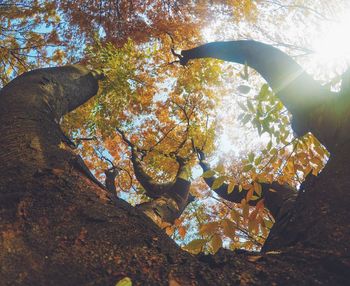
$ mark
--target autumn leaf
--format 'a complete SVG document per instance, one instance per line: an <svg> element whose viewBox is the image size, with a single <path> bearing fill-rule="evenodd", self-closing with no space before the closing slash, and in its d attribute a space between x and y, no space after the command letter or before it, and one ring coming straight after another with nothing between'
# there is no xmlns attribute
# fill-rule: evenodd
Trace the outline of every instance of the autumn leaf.
<svg viewBox="0 0 350 286"><path fill-rule="evenodd" d="M243 172L247 172L250 171L253 167L253 165L249 164L243 167Z"/></svg>
<svg viewBox="0 0 350 286"><path fill-rule="evenodd" d="M230 215L233 221L239 222L239 220L240 214L234 209L232 209L230 213Z"/></svg>
<svg viewBox="0 0 350 286"><path fill-rule="evenodd" d="M221 176L221 177L216 178L211 187L214 191L215 190L222 186L226 178L225 176Z"/></svg>
<svg viewBox="0 0 350 286"><path fill-rule="evenodd" d="M194 239L188 244L184 247L186 250L194 254L197 254L202 251L202 249L205 245L207 242L206 240L202 239Z"/></svg>
<svg viewBox="0 0 350 286"><path fill-rule="evenodd" d="M254 255L256 256L248 256L247 259L248 261L253 262L257 262L263 258L263 257L259 255Z"/></svg>
<svg viewBox="0 0 350 286"><path fill-rule="evenodd" d="M232 239L234 239L235 235L236 224L232 222L232 221L228 219L224 219L221 224L222 224L223 230L224 235Z"/></svg>
<svg viewBox="0 0 350 286"><path fill-rule="evenodd" d="M132 286L132 280L128 277L126 277L116 283L115 286Z"/></svg>
<svg viewBox="0 0 350 286"><path fill-rule="evenodd" d="M199 232L202 235L208 235L208 236L212 235L217 231L219 226L218 222L210 222L205 224L200 227Z"/></svg>
<svg viewBox="0 0 350 286"><path fill-rule="evenodd" d="M254 187L254 190L258 197L260 197L262 193L262 188L261 184L260 184L256 182L253 183Z"/></svg>
<svg viewBox="0 0 350 286"><path fill-rule="evenodd" d="M174 233L174 228L172 227L166 227L165 230L167 235L170 236Z"/></svg>
<svg viewBox="0 0 350 286"><path fill-rule="evenodd" d="M185 227L179 227L178 230L179 235L183 238L185 237L187 231Z"/></svg>
<svg viewBox="0 0 350 286"><path fill-rule="evenodd" d="M210 241L210 245L212 249L212 253L215 254L219 249L220 248L222 247L222 240L220 235L216 234L215 234Z"/></svg>
<svg viewBox="0 0 350 286"><path fill-rule="evenodd" d="M227 189L227 193L229 194L233 192L235 186L235 182L230 182Z"/></svg>
<svg viewBox="0 0 350 286"><path fill-rule="evenodd" d="M215 171L211 170L209 170L205 172L202 174L203 179L204 178L209 178L215 175Z"/></svg>

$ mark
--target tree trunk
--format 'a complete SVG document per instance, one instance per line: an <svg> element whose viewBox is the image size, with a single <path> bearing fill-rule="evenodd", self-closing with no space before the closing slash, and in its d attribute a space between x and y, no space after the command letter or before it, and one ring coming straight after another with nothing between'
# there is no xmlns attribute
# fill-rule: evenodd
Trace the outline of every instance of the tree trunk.
<svg viewBox="0 0 350 286"><path fill-rule="evenodd" d="M95 182L79 158L72 153L58 123L61 116L82 104L96 93L98 76L81 67L71 66L59 68L41 69L24 74L2 89L0 96L0 285L114 285L125 276L130 277L135 285L345 285L349 280L349 242L349 220L346 210L350 193L346 191L348 184L349 156L346 148L339 149L340 154L331 161L316 183L310 185L308 192L299 196L293 223L303 231L290 233L274 231L283 237L275 243L274 239L269 240L267 249L273 249L278 251L263 253L221 250L215 255L192 255L183 251L145 215L122 200L109 197L109 193ZM305 226L316 231L304 233ZM322 221L326 216L332 216L332 220ZM296 235L292 243L287 239ZM280 241L289 241L288 245ZM279 245L284 247L279 252ZM319 217L313 216L314 211ZM341 169L338 164L344 164Z"/></svg>

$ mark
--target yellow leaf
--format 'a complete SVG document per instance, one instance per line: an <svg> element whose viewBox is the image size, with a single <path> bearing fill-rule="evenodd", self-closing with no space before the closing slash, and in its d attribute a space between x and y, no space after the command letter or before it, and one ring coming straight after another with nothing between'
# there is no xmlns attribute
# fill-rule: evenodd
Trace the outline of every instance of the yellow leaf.
<svg viewBox="0 0 350 286"><path fill-rule="evenodd" d="M202 249L204 245L205 245L207 241L203 239L194 239L196 240L192 240L188 245L187 244L184 248L190 252L194 254L198 254Z"/></svg>
<svg viewBox="0 0 350 286"><path fill-rule="evenodd" d="M227 219L224 219L222 222L223 231L224 235L232 239L234 239L235 235L235 231L236 227L235 223Z"/></svg>
<svg viewBox="0 0 350 286"><path fill-rule="evenodd" d="M254 189L255 193L259 196L257 197L260 197L262 192L262 188L261 184L260 184L256 182L253 183L254 187Z"/></svg>
<svg viewBox="0 0 350 286"><path fill-rule="evenodd" d="M126 277L124 278L118 282L117 282L115 286L132 286L132 280L128 277Z"/></svg>
<svg viewBox="0 0 350 286"><path fill-rule="evenodd" d="M248 228L249 232L253 232L253 230L256 234L257 233L258 227L258 225L255 219L250 219L248 222Z"/></svg>
<svg viewBox="0 0 350 286"><path fill-rule="evenodd" d="M203 179L204 178L209 178L215 175L215 171L211 170L209 170L205 172L202 174Z"/></svg>
<svg viewBox="0 0 350 286"><path fill-rule="evenodd" d="M239 218L240 216L238 212L236 210L232 209L230 214L233 221L239 222Z"/></svg>
<svg viewBox="0 0 350 286"><path fill-rule="evenodd" d="M273 224L273 222L272 221L267 219L263 219L263 221L266 227L270 229L272 228Z"/></svg>
<svg viewBox="0 0 350 286"><path fill-rule="evenodd" d="M216 234L216 236L215 234L211 240L210 245L211 243L212 250L214 254L222 247L222 240L220 236L221 235Z"/></svg>
<svg viewBox="0 0 350 286"><path fill-rule="evenodd" d="M234 189L235 185L235 182L230 182L228 186L227 193L228 191L228 194L232 193Z"/></svg>
<svg viewBox="0 0 350 286"><path fill-rule="evenodd" d="M249 215L249 205L247 204L246 203L243 207L242 214L244 219L247 219Z"/></svg>
<svg viewBox="0 0 350 286"><path fill-rule="evenodd" d="M223 163L219 163L219 165L214 169L219 173L224 173L225 171L225 165L224 167Z"/></svg>
<svg viewBox="0 0 350 286"><path fill-rule="evenodd" d="M219 188L220 187L221 187L225 180L225 176L220 176L222 177L218 177L217 180L216 178L211 187L214 190Z"/></svg>
<svg viewBox="0 0 350 286"><path fill-rule="evenodd" d="M171 224L167 222L161 222L159 226L160 226L161 230L162 229L166 228L171 227Z"/></svg>

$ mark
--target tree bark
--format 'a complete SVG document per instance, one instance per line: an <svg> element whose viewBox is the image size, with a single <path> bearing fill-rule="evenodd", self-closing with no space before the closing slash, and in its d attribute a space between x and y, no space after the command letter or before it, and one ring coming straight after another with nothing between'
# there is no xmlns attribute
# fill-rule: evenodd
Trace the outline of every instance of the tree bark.
<svg viewBox="0 0 350 286"><path fill-rule="evenodd" d="M301 213L296 212L294 222L304 231L303 222L314 223L317 218L321 221L314 227L322 231L298 237L298 242L287 246L283 243L282 251L259 253L221 250L215 255L203 255L193 256L183 251L145 215L122 200L111 197L108 192L94 181L69 147L66 137L62 133L58 123L61 116L82 104L97 92L97 76L82 67L70 66L59 68L41 69L24 74L7 85L0 93L0 280L2 285L114 285L125 276L130 277L135 285L344 285L349 279L349 256L345 249L349 249L347 240L349 229L347 211L349 192L345 191L348 184L348 168L339 168L338 164L343 163L348 167L348 155L330 161L330 166L321 174L320 183L310 186L308 192L297 198ZM332 217L323 228L318 228L326 216ZM271 239L269 249L279 249ZM339 155L348 150L345 144ZM320 202L321 211L317 211ZM316 240L323 241L317 245Z"/></svg>

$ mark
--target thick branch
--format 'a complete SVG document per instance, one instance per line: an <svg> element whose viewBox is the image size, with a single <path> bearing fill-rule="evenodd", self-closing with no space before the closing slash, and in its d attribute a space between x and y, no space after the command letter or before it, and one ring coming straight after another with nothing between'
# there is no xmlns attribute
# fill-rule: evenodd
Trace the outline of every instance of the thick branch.
<svg viewBox="0 0 350 286"><path fill-rule="evenodd" d="M210 43L188 50L182 51L182 63L186 64L189 60L199 58L215 58L223 60L247 65L253 68L262 75L262 77L266 80L282 101L289 111L293 113L306 105L314 105L317 100L316 96L325 96L321 93L313 94L316 90L321 91L321 86L315 81L290 57L286 54L272 46L251 40L245 40L241 41L217 42Z"/></svg>
<svg viewBox="0 0 350 286"><path fill-rule="evenodd" d="M137 147L132 143L130 141L126 136L124 132L118 128L116 130L120 133L124 142L130 147L131 151L131 161L133 165L134 171L136 178L145 190L147 195L148 196L153 199L159 198L164 192L167 188L173 184L171 183L162 184L154 182L154 179L146 173L143 169L143 167L137 153Z"/></svg>
<svg viewBox="0 0 350 286"><path fill-rule="evenodd" d="M34 70L23 74L15 79L5 86L1 92L3 96L7 94L9 90L12 97L18 93L22 92L21 89L24 85L27 87L27 94L31 96L36 97L35 101L30 102L38 108L43 102L48 110L54 115L56 120L59 120L62 116L80 106L97 93L98 87L98 80L103 78L103 75L102 75L78 65L72 65L54 68L46 68Z"/></svg>
<svg viewBox="0 0 350 286"><path fill-rule="evenodd" d="M21 129L15 130L1 131L0 146L8 146L5 152L16 158L29 158L23 162L23 168L27 168L31 172L35 173L38 167L45 168L49 166L65 165L66 160L71 161L77 168L98 185L103 186L94 177L79 157L72 153L61 149L57 151L57 147L62 142L70 144L67 138L60 129L58 122L62 116L85 102L96 94L98 87L98 76L89 70L81 66L74 65L54 68L47 68L30 71L23 74L12 81L3 88L0 92L0 119L5 127L9 124ZM9 160L5 164L1 164L0 169L3 173L3 168L9 171L16 170L16 163ZM11 132L16 132L16 138L8 137ZM26 144L31 147L29 151L25 148L18 148L18 146L26 146ZM61 155L53 156L49 156L52 152L59 152Z"/></svg>

